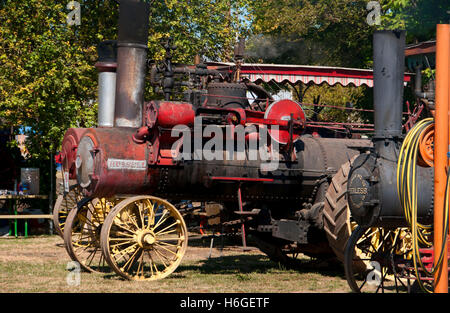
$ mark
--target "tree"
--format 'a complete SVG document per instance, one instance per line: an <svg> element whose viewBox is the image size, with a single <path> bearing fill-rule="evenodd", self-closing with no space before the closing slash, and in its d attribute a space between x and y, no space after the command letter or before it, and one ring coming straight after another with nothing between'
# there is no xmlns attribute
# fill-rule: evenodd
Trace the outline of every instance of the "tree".
<svg viewBox="0 0 450 313"><path fill-rule="evenodd" d="M382 24L381 28L386 29L405 29L407 32L407 42L412 43L429 40L435 38L436 30L436 24L450 22L450 2L447 0L383 0L383 7Z"/></svg>
<svg viewBox="0 0 450 313"><path fill-rule="evenodd" d="M339 66L352 67L371 67L371 34L375 28L366 22L367 11L366 7L367 1L337 0L325 0L321 1L311 0L254 0L251 11L254 16L254 32L257 41L264 37L266 42L273 42L273 46L278 50L290 52L289 62L301 64ZM280 60L287 60L284 56ZM296 58L300 62L295 62Z"/></svg>
<svg viewBox="0 0 450 313"><path fill-rule="evenodd" d="M117 39L118 1L78 0L81 8L81 25L68 26L67 15L70 11L66 6L70 0L29 0L25 1L9 0L1 0L0 5L0 117L9 125L26 126L30 140L28 148L34 159L48 159L50 151L57 151L65 131L70 127L88 127L96 125L96 105L97 73L94 65L97 58L96 45L104 39ZM243 14L249 0L215 0L211 1L199 0L152 1L151 10L149 40L149 58L158 59L163 58L163 50L160 44L161 39L171 36L178 47L174 62L192 62L194 55L201 51L207 57L214 60L227 60L230 56L237 33L248 27Z"/></svg>

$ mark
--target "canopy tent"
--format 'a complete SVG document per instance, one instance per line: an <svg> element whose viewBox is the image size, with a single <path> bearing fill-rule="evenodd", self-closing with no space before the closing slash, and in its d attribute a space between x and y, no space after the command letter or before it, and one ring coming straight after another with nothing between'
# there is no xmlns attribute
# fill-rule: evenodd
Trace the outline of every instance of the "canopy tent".
<svg viewBox="0 0 450 313"><path fill-rule="evenodd" d="M289 83L293 85L300 83L308 84L312 83L318 85L325 83L331 86L338 84L345 86L354 86L358 87L364 85L369 87L373 87L373 71L369 69L343 68L341 67L316 66L296 65L269 64L241 64L241 73L242 77L247 78L252 82L257 83L265 82L266 83L273 81L277 83ZM207 64L209 69L223 69L229 66L230 72L235 65L234 63L208 62ZM405 84L411 82L411 77L415 74L409 73L405 73Z"/></svg>
<svg viewBox="0 0 450 313"><path fill-rule="evenodd" d="M405 50L406 62L407 65L410 70L414 71L416 66L421 63L425 69L427 67L435 68L435 64L436 40L429 40L431 41L422 42L406 46Z"/></svg>

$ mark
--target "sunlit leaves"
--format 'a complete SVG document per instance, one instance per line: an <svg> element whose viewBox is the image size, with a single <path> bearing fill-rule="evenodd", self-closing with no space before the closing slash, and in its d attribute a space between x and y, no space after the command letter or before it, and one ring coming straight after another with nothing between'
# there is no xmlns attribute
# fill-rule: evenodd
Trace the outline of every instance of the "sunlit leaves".
<svg viewBox="0 0 450 313"><path fill-rule="evenodd" d="M30 143L28 148L34 158L47 158L50 151L57 151L65 131L70 127L90 127L96 124L97 102L96 104L97 72L94 66L97 58L96 46L101 40L117 39L118 3L113 0L78 0L81 6L81 25L67 26L67 0L5 0L0 2L0 119L9 126L30 126ZM161 44L161 40L171 36L178 48L174 57L174 62L191 63L197 52L212 60L229 60L232 56L233 46L238 33L247 31L249 27L248 16L246 9L250 0L167 0L163 1L152 1L149 37L149 59L162 60L164 53Z"/></svg>

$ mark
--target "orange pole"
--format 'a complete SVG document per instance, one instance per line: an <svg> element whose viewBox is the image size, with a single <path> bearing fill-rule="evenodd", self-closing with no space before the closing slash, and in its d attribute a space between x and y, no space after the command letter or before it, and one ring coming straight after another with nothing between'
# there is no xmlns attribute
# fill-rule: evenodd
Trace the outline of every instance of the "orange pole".
<svg viewBox="0 0 450 313"><path fill-rule="evenodd" d="M435 173L434 182L434 256L435 267L442 247L444 249L444 258L440 270L437 270L434 276L434 293L448 293L448 276L447 253L447 240L442 240L443 234L443 224L444 202L446 182L446 167L448 163L447 155L449 144L449 78L450 54L450 25L446 24L437 24L436 55L436 102L435 123L434 168Z"/></svg>

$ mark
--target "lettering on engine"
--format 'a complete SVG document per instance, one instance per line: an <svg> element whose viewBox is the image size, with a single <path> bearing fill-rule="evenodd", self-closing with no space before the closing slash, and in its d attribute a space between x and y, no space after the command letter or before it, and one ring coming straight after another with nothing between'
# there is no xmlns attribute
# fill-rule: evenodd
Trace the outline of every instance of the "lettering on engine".
<svg viewBox="0 0 450 313"><path fill-rule="evenodd" d="M146 170L147 166L146 165L146 161L144 160L136 160L116 159L108 159L107 164L108 169L113 170L137 170L139 171Z"/></svg>

